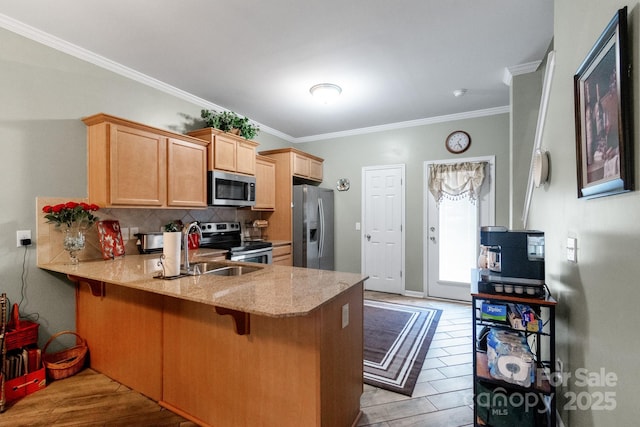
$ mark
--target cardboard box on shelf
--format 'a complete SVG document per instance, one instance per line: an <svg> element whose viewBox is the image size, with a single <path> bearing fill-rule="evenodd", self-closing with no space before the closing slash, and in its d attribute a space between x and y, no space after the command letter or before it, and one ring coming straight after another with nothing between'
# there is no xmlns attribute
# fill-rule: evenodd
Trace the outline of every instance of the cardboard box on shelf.
<svg viewBox="0 0 640 427"><path fill-rule="evenodd" d="M507 319L507 306L502 304L495 304L484 302L482 304L481 318L484 320L500 321L505 322Z"/></svg>
<svg viewBox="0 0 640 427"><path fill-rule="evenodd" d="M533 332L540 332L543 328L543 322L531 308L525 305L519 304L508 304L508 319L512 328L519 330Z"/></svg>

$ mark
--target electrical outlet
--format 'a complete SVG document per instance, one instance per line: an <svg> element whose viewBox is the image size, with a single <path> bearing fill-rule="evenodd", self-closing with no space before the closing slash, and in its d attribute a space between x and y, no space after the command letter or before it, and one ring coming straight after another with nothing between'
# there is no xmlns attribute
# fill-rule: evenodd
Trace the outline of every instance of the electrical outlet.
<svg viewBox="0 0 640 427"><path fill-rule="evenodd" d="M342 306L342 328L346 328L349 324L349 305L348 303Z"/></svg>
<svg viewBox="0 0 640 427"><path fill-rule="evenodd" d="M130 236L131 238L135 238L136 234L140 233L139 232L139 228L137 227L131 227L129 228L130 232Z"/></svg>
<svg viewBox="0 0 640 427"><path fill-rule="evenodd" d="M17 247L21 247L23 246L21 242L21 240L26 239L31 239L31 230L19 230L16 232L17 246Z"/></svg>
<svg viewBox="0 0 640 427"><path fill-rule="evenodd" d="M127 242L130 238L130 229L127 227L121 227L120 230L121 230L121 234L123 241Z"/></svg>

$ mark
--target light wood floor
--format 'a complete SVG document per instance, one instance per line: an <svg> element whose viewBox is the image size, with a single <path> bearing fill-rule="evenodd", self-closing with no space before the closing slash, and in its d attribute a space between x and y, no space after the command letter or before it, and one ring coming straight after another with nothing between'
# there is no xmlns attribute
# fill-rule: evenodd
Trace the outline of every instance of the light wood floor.
<svg viewBox="0 0 640 427"><path fill-rule="evenodd" d="M448 427L471 426L473 418L472 403L471 305L397 296L366 291L365 298L376 299L442 309L442 315L428 353L413 396L409 397L365 385L361 403L363 414L358 426L379 427ZM7 408L0 416L0 426L194 426L196 425L163 408L144 396L90 369L86 369L72 377L50 382L46 388L22 399Z"/></svg>
<svg viewBox="0 0 640 427"><path fill-rule="evenodd" d="M90 369L86 369L73 376L48 383L46 388L17 401L0 414L0 426L118 426L194 426L196 425L163 408L144 396Z"/></svg>

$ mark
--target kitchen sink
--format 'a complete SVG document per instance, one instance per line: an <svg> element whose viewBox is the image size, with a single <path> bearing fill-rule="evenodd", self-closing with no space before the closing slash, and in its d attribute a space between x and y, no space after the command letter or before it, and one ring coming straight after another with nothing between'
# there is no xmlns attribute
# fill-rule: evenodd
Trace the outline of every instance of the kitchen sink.
<svg viewBox="0 0 640 427"><path fill-rule="evenodd" d="M202 262L191 263L191 268L190 275L196 275L211 274L223 276L237 276L247 274L261 269L263 267L240 265L233 265L217 262L209 262L206 261Z"/></svg>

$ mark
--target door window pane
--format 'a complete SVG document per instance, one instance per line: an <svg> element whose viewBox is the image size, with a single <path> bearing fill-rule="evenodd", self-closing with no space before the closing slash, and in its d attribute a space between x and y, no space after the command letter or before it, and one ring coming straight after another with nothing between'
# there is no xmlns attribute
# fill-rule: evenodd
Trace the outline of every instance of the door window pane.
<svg viewBox="0 0 640 427"><path fill-rule="evenodd" d="M439 241L439 279L443 281L469 283L472 268L477 265L477 252L478 244L477 240L478 220L478 203L473 204L466 198L458 200L450 200L444 197L439 207L439 222L440 226Z"/></svg>

